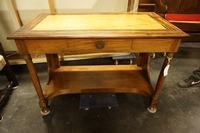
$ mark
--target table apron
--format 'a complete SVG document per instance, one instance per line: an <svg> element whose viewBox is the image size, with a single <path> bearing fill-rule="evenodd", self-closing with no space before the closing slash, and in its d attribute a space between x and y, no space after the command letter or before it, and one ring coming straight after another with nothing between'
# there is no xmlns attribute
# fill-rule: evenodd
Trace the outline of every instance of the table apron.
<svg viewBox="0 0 200 133"><path fill-rule="evenodd" d="M149 52L177 52L181 39L171 39L166 38L162 39L47 39L39 40L41 39L27 40L15 40L17 46L20 53L23 54L27 54L57 53L67 53L71 54L90 53L100 53L121 52L138 52L142 53Z"/></svg>

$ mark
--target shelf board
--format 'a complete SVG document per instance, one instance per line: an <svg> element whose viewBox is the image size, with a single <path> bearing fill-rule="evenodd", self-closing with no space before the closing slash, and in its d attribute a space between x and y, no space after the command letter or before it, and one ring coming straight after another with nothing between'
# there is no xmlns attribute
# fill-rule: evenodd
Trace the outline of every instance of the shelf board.
<svg viewBox="0 0 200 133"><path fill-rule="evenodd" d="M141 94L147 97L151 96L153 92L153 88L149 82L149 81L146 75L145 77L145 72L139 67L135 65L112 65L108 66L77 66L73 67L67 66L63 66L55 71L53 75L53 78L49 84L45 86L44 93L45 97L49 100L56 96L63 94L89 93L97 93L95 92L102 93L109 93L107 92L114 93L127 93L125 92L137 93ZM89 69L92 67L94 69Z"/></svg>
<svg viewBox="0 0 200 133"><path fill-rule="evenodd" d="M154 7L155 5L155 3L142 3L138 5L140 6L138 7L142 6L145 7L143 6L147 7L151 6Z"/></svg>

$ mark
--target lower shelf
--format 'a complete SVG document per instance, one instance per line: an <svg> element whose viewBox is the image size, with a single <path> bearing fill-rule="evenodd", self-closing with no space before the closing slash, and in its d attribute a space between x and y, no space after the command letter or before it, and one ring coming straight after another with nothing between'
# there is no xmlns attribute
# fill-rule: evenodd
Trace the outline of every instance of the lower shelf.
<svg viewBox="0 0 200 133"><path fill-rule="evenodd" d="M52 79L48 86L47 84L43 92L48 101L49 100L54 97L60 95L64 94L87 93L136 93L149 97L151 96L153 92L153 88L150 83L144 70L143 70L139 67L135 65L112 65L108 66L80 66L72 67L68 66L62 67L55 71Z"/></svg>

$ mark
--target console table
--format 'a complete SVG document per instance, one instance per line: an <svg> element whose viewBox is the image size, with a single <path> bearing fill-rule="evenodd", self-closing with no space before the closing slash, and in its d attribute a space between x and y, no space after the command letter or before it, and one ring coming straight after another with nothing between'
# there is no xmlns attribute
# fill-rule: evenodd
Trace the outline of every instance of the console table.
<svg viewBox="0 0 200 133"><path fill-rule="evenodd" d="M39 98L39 105L41 108L41 113L46 116L50 111L48 103L51 99L59 95L65 94L84 93L100 93L104 92L125 93L137 93L145 96L151 100L147 110L152 113L156 113L156 105L158 102L158 97L168 70L173 53L177 52L182 38L188 36L188 35L156 14L151 12L149 13L67 13L52 15L45 13L41 14L9 36L8 39L14 39L20 54L23 54L36 92ZM114 53L116 52L132 52L139 53L136 65L111 65L89 66L61 66L58 57L58 53L76 54L91 53ZM161 69L155 89L152 87L150 79L149 68L149 52L166 52L168 53ZM47 59L48 67L48 75L46 87L42 89L38 76L33 64L30 54L45 54Z"/></svg>

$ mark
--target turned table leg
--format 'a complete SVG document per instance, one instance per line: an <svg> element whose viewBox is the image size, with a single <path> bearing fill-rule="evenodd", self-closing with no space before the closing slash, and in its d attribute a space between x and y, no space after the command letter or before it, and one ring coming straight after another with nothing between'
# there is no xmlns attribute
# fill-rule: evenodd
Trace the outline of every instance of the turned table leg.
<svg viewBox="0 0 200 133"><path fill-rule="evenodd" d="M146 109L151 113L155 113L156 111L156 106L158 102L158 98L160 93L165 79L168 73L168 71L170 64L171 61L173 56L173 53L167 53L166 57L160 72L157 82L154 93L153 94L151 98L151 101L149 107Z"/></svg>
<svg viewBox="0 0 200 133"><path fill-rule="evenodd" d="M36 91L39 98L39 105L41 108L41 113L44 115L46 115L50 113L50 110L48 106L48 102L44 96L43 93L39 79L37 73L33 64L31 56L29 54L25 54L24 57L25 60L30 74L31 79Z"/></svg>

